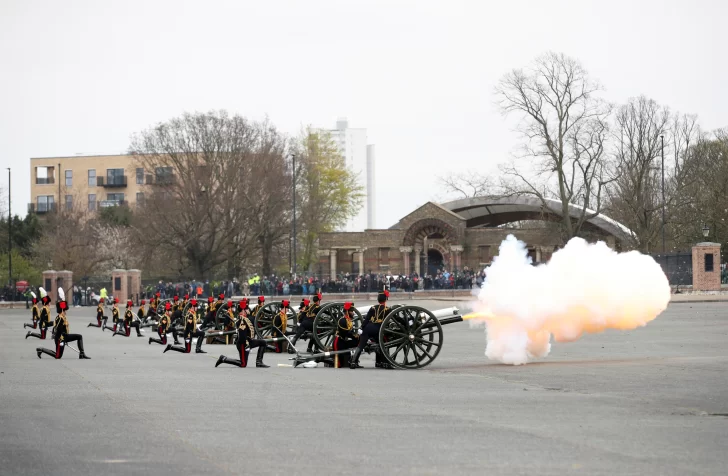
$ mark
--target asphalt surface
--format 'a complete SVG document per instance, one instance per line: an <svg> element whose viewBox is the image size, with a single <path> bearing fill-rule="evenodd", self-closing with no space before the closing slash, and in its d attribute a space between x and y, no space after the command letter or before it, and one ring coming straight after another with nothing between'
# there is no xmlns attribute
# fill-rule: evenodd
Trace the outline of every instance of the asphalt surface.
<svg viewBox="0 0 728 476"><path fill-rule="evenodd" d="M234 346L204 345L209 354L162 353L163 347L144 338L116 336L85 325L93 319L94 309L76 308L70 311L71 331L82 333L89 360L82 361L68 348L62 360L35 357L36 346L52 347L52 340L25 339L22 324L31 316L26 310L0 311L0 475L270 474L293 475L363 474L592 475L725 475L728 467L728 303L674 304L647 327L629 332L610 331L567 344L554 343L551 355L538 362L516 367L501 365L484 358L485 333L464 322L445 327L445 346L435 362L424 370L374 370L373 356L363 355L362 370L278 367L289 363L287 354L265 354L269 369L213 367L219 354L235 355ZM453 302L419 302L431 309L452 306Z"/></svg>

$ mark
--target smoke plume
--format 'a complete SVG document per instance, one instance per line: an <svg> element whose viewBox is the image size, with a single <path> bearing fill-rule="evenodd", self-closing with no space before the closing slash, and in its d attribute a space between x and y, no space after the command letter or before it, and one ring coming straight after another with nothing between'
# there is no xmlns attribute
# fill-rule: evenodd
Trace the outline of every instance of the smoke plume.
<svg viewBox="0 0 728 476"><path fill-rule="evenodd" d="M486 280L479 295L478 312L465 317L486 322L487 344L485 354L489 359L516 365L525 364L531 359L545 357L550 351L552 334L555 342L567 342L577 340L585 333L597 333L609 329L629 330L644 326L666 309L670 299L670 288L663 270L651 257L635 251L616 253L603 242L591 244L580 238L572 238L563 249L554 253L548 264L533 266L524 243L510 234L500 245L499 254L486 271Z"/></svg>

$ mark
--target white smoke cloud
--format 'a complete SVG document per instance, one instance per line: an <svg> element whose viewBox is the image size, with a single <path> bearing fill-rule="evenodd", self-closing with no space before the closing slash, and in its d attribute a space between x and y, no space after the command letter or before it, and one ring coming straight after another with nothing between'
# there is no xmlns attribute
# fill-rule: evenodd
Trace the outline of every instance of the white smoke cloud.
<svg viewBox="0 0 728 476"><path fill-rule="evenodd" d="M486 279L479 296L479 312L475 319L485 321L487 337L486 356L490 359L513 365L524 364L533 359L544 357L550 352L552 334L556 342L575 341L584 333L595 333L610 329L628 330L643 326L665 310L670 300L670 286L662 269L651 257L635 251L616 253L603 242L591 244L580 238L572 238L563 249L556 252L547 264L533 266L524 243L511 234L500 245L499 254L486 271Z"/></svg>

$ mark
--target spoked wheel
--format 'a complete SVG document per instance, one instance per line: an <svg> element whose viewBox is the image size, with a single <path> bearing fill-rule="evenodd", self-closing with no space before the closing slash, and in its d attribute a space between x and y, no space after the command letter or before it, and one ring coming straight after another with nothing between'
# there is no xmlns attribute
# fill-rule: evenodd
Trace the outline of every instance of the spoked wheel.
<svg viewBox="0 0 728 476"><path fill-rule="evenodd" d="M163 299L165 300L160 300L156 310L158 315L160 315L164 313L165 311L165 303L170 302L171 304L171 299Z"/></svg>
<svg viewBox="0 0 728 476"><path fill-rule="evenodd" d="M425 367L435 360L441 349L443 342L443 331L440 322L429 310L416 306L400 306L389 312L382 323L379 335L380 349L387 361L394 366L403 369L413 369Z"/></svg>
<svg viewBox="0 0 728 476"><path fill-rule="evenodd" d="M273 318L281 311L281 303L275 302L266 304L261 308L256 315L254 327L255 326L257 336L262 339L273 337L272 333L273 325ZM287 311L287 325L286 334L292 333L297 325L296 313L289 307Z"/></svg>
<svg viewBox="0 0 728 476"><path fill-rule="evenodd" d="M324 305L319 311L314 319L313 330L313 338L318 347L325 350L331 350L337 327L338 321L344 314L343 306L344 302L332 302ZM358 309L351 307L355 314L352 318L353 328L355 332L361 327L362 317Z"/></svg>
<svg viewBox="0 0 728 476"><path fill-rule="evenodd" d="M216 311L215 318L215 329L221 329L224 324L226 314L227 316L228 307L227 303L224 303L218 307ZM235 311L234 303L233 305L233 311Z"/></svg>

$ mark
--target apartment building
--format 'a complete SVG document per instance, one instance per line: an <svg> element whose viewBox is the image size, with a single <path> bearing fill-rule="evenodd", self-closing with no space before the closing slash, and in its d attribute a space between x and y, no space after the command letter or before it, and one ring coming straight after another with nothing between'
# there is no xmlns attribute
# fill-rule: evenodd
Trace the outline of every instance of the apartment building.
<svg viewBox="0 0 728 476"><path fill-rule="evenodd" d="M28 212L41 214L54 211L60 206L64 210L70 210L77 207L93 212L103 207L118 206L134 206L144 200L143 184L154 183L155 178L172 172L164 168L151 172L138 167L132 155L99 155L97 156L82 156L31 158L31 202L28 207Z"/></svg>

